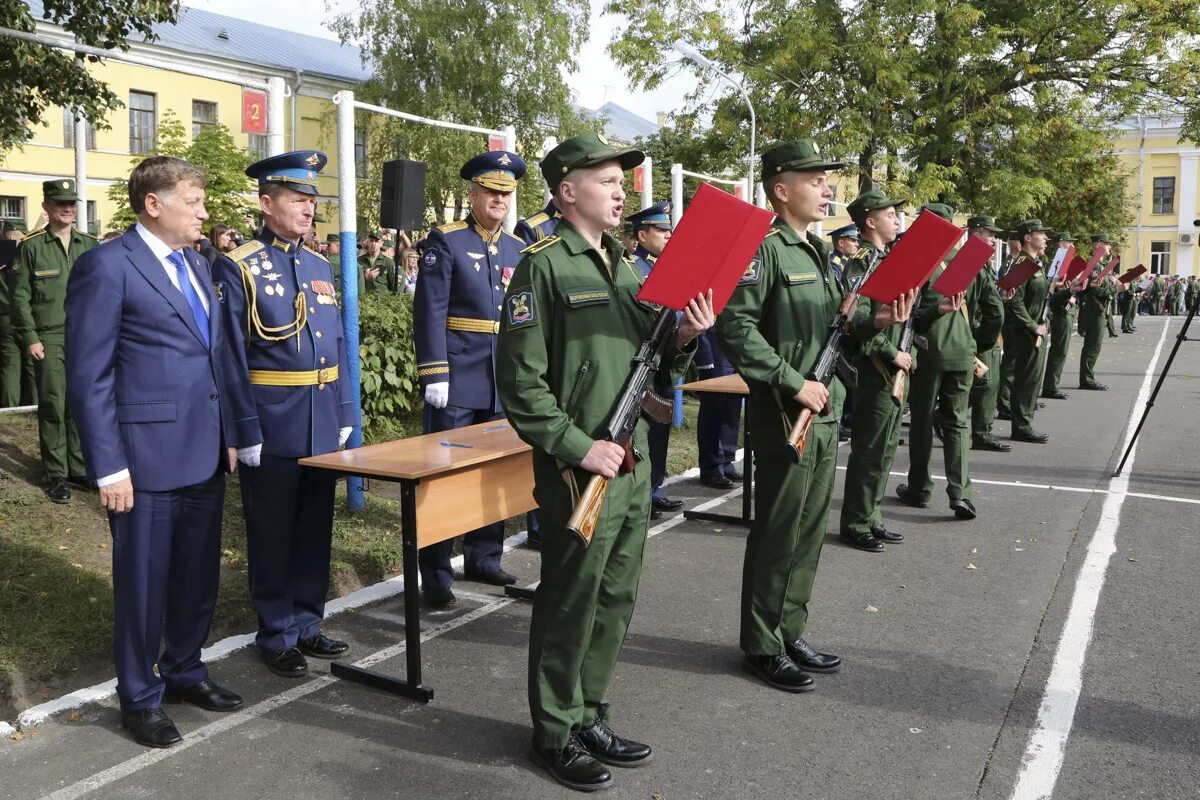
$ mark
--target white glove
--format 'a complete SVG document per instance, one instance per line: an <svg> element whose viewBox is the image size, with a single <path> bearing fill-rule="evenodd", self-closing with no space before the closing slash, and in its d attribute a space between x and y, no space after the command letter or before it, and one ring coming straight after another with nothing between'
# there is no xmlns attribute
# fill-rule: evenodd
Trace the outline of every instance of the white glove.
<svg viewBox="0 0 1200 800"><path fill-rule="evenodd" d="M239 462L246 466L253 467L260 467L261 459L262 443L251 446L237 449L237 458Z"/></svg>
<svg viewBox="0 0 1200 800"><path fill-rule="evenodd" d="M339 429L338 438L338 446L341 447L345 445L349 438L353 429L350 427L344 427Z"/></svg>
<svg viewBox="0 0 1200 800"><path fill-rule="evenodd" d="M446 407L448 403L448 398L449 382L439 382L426 385L424 400L426 404L436 409L441 409Z"/></svg>

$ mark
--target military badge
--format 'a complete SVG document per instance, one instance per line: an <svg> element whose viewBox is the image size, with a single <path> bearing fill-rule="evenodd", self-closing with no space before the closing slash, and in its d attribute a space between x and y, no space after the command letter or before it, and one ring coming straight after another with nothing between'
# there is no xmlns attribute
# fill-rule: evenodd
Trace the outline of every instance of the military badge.
<svg viewBox="0 0 1200 800"><path fill-rule="evenodd" d="M252 275L257 276L261 275L261 270L259 266L253 265L250 269Z"/></svg>
<svg viewBox="0 0 1200 800"><path fill-rule="evenodd" d="M308 156L304 161L309 165L315 167L319 163L320 159L318 155L314 153Z"/></svg>
<svg viewBox="0 0 1200 800"><path fill-rule="evenodd" d="M425 253L423 260L425 265L431 267L437 263L437 257L436 252L430 251Z"/></svg>
<svg viewBox="0 0 1200 800"><path fill-rule="evenodd" d="M506 166L512 163L512 159L505 153L498 159L497 158L497 163Z"/></svg>
<svg viewBox="0 0 1200 800"><path fill-rule="evenodd" d="M749 285L758 284L760 279L760 266L758 261L756 260L750 262L739 281L737 285Z"/></svg>
<svg viewBox="0 0 1200 800"><path fill-rule="evenodd" d="M224 290L225 286L224 282L217 282L213 284L213 289L218 302L220 303L224 303Z"/></svg>
<svg viewBox="0 0 1200 800"><path fill-rule="evenodd" d="M507 288L510 282L515 269L512 267L505 267L501 269L502 274L501 278L502 280L502 284Z"/></svg>
<svg viewBox="0 0 1200 800"><path fill-rule="evenodd" d="M485 258L484 254L478 253L468 252L467 254L469 258L473 259L478 260Z"/></svg>
<svg viewBox="0 0 1200 800"><path fill-rule="evenodd" d="M507 300L508 325L510 329L536 324L536 314L533 293L527 290L512 294Z"/></svg>
<svg viewBox="0 0 1200 800"><path fill-rule="evenodd" d="M482 271L481 270L481 265L477 262L473 264L473 266L476 272Z"/></svg>

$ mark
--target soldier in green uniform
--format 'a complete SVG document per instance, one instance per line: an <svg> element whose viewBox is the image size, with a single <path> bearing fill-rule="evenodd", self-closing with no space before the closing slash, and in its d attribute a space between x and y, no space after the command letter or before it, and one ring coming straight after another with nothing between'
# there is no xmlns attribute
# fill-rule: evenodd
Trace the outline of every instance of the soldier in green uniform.
<svg viewBox="0 0 1200 800"><path fill-rule="evenodd" d="M342 292L341 281L341 265L340 236L336 234L329 234L326 239L328 248L326 257L332 268L335 284L338 290L338 300L341 301ZM357 265L358 278L357 284L358 298L362 298L366 292L366 283L361 259Z"/></svg>
<svg viewBox="0 0 1200 800"><path fill-rule="evenodd" d="M366 293L374 294L395 293L396 268L395 263L392 259L381 253L382 242L379 230L371 230L366 238L365 253L358 258L358 265L364 277Z"/></svg>
<svg viewBox="0 0 1200 800"><path fill-rule="evenodd" d="M1122 322L1121 329L1123 333L1133 333L1136 329L1134 324L1136 320L1137 310L1141 293L1139 281L1135 279L1127 285L1123 284L1118 296L1118 305Z"/></svg>
<svg viewBox="0 0 1200 800"><path fill-rule="evenodd" d="M1117 279L1110 275L1096 283L1090 283L1083 295L1080 319L1084 340L1080 362L1080 389L1106 391L1107 386L1095 381L1095 365L1101 350L1104 326L1104 317L1108 315L1109 302L1117 290ZM1097 275L1112 259L1109 238L1104 233L1092 237L1094 256L1098 251L1101 256L1095 269Z"/></svg>
<svg viewBox="0 0 1200 800"><path fill-rule="evenodd" d="M1195 309L1200 298L1200 287L1197 283L1196 276L1189 276L1187 280L1187 287L1185 293L1186 312L1190 313Z"/></svg>
<svg viewBox="0 0 1200 800"><path fill-rule="evenodd" d="M748 670L772 687L793 693L812 690L811 672L832 672L839 668L842 659L817 651L804 640L810 596L826 527L837 457L837 428L845 389L837 379L829 386L805 378L814 367L843 296L829 264L825 241L806 229L825 217L831 194L826 171L844 166L823 156L811 139L778 144L762 155L762 175L766 196L778 216L718 319L717 330L724 351L749 386L748 408L755 458L758 464L755 520L749 532L743 570L740 643ZM872 317L865 302L859 303L850 318L850 334L861 341L871 337L865 328L881 329L907 318L913 294L905 296ZM794 463L785 435L804 407L815 414L800 463Z"/></svg>
<svg viewBox="0 0 1200 800"><path fill-rule="evenodd" d="M553 234L528 247L511 280L503 303L495 371L502 405L518 434L532 446L536 499L541 510L541 582L535 597L530 628L529 693L535 755L560 783L585 792L609 786L612 777L602 764L630 767L645 763L651 756L650 747L615 735L609 727L608 687L634 606L650 511L649 464L641 460L631 473L618 474L624 452L619 444L596 438L620 393L634 355L658 314L654 308L635 299L643 274L607 230L620 226L624 198L623 173L644 161L641 150L617 150L598 134L583 134L562 142L545 156L540 166L563 217ZM684 371L696 346L693 340L714 322L709 297L697 297L684 312L657 379L662 389ZM592 542L586 547L565 529L577 496L593 473L610 479ZM630 443L636 458L647 451L646 428L639 424Z"/></svg>
<svg viewBox="0 0 1200 800"><path fill-rule="evenodd" d="M1180 315L1182 312L1184 288L1181 278L1177 276L1172 283L1169 294L1169 306L1171 315Z"/></svg>
<svg viewBox="0 0 1200 800"><path fill-rule="evenodd" d="M1046 366L1041 388L1041 397L1049 399L1065 400L1069 396L1060 389L1062 372L1067 359L1071 335L1077 325L1078 307L1075 295L1071 288L1064 286L1050 295L1049 345L1046 360ZM1057 232L1050 240L1049 245L1052 250L1065 243L1075 242L1069 232ZM1065 272L1068 265L1064 263L1059 270Z"/></svg>
<svg viewBox="0 0 1200 800"><path fill-rule="evenodd" d="M1004 420L1010 420L1010 399L1013 376L1013 352L1010 348L1002 347L997 389L996 412L996 418ZM998 280L1004 276L1020 256L1022 247L1021 238L1016 230L1007 231L1007 250L997 275ZM1003 298L1006 304L1011 297Z"/></svg>
<svg viewBox="0 0 1200 800"><path fill-rule="evenodd" d="M1011 451L1011 446L998 440L993 431L1001 373L1001 355L998 339L1004 320L1004 299L996 284L996 278L991 262L983 267L968 291L967 308L975 342L976 356L988 371L974 377L970 396L972 449L1005 452ZM979 215L968 218L968 234L979 237L994 244L996 235L1006 232L996 226L993 217Z"/></svg>
<svg viewBox="0 0 1200 800"><path fill-rule="evenodd" d="M66 288L71 267L79 256L99 243L95 237L74 229L77 196L75 182L69 178L43 182L43 207L49 218L47 227L20 242L12 283L12 304L13 324L23 349L34 359L38 393L39 444L47 482L46 494L54 503L65 503L71 500L69 481L86 487L86 470L76 430L67 408L64 338Z"/></svg>
<svg viewBox="0 0 1200 800"><path fill-rule="evenodd" d="M977 348L975 331L982 328L984 337L994 345L1003 316L1000 299L985 268L973 280L964 293L954 297L945 297L931 288L943 270L939 269L926 287L915 325L916 331L924 336L926 345L920 351L908 399L911 412L909 435L910 459L907 482L896 489L898 497L911 505L922 507L928 505L933 489L931 468L934 413L940 422L949 507L957 519L970 520L977 516L969 473L969 430L968 417ZM994 232L973 217L974 227L967 225L970 234L994 245ZM925 207L948 221L953 219L953 210L943 204L935 203Z"/></svg>
<svg viewBox="0 0 1200 800"><path fill-rule="evenodd" d="M13 329L11 313L11 279L15 274L15 244L25 236L26 226L23 220L7 220L0 227L0 239L13 242L12 260L8 265L0 264L0 408L35 404L36 394L33 360L23 351Z"/></svg>
<svg viewBox="0 0 1200 800"><path fill-rule="evenodd" d="M868 552L883 552L884 544L902 541L904 535L887 529L882 520L882 502L885 495L889 470L897 449L900 433L901 407L892 399L892 385L900 369L911 374L913 367L912 354L897 349L904 329L899 325L877 330L872 326L859 331L868 338L857 343L854 364L859 378L855 387L855 420L851 428L851 442L839 528L839 537L851 547ZM873 189L861 194L848 205L848 212L858 230L861 247L843 263L843 278L847 285L857 280L876 262L882 259L899 232L898 209L904 201L887 198L884 192ZM871 312L879 311L881 304L870 300Z"/></svg>
<svg viewBox="0 0 1200 800"><path fill-rule="evenodd" d="M1161 315L1163 306L1165 290L1164 285L1164 276L1155 276L1148 292L1149 308L1149 314L1155 316Z"/></svg>
<svg viewBox="0 0 1200 800"><path fill-rule="evenodd" d="M1026 282L1006 304L1004 332L1006 357L1011 350L1013 375L1010 406L1013 440L1040 443L1048 441L1049 435L1033 430L1033 420L1045 362L1047 326L1038 321L1047 292L1058 289L1057 284L1051 286L1043 268ZM1017 260L1031 259L1040 263L1047 244L1047 229L1037 218L1021 222L1016 229L1022 243L1022 251Z"/></svg>

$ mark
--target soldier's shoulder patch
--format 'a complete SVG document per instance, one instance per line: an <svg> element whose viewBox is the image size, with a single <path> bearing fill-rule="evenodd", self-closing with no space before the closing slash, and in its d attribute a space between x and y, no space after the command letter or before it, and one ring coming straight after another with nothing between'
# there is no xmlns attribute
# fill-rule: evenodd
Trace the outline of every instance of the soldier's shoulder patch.
<svg viewBox="0 0 1200 800"><path fill-rule="evenodd" d="M225 282L214 282L212 286L218 302L223 304L225 301Z"/></svg>
<svg viewBox="0 0 1200 800"><path fill-rule="evenodd" d="M561 237L555 234L546 237L528 246L521 251L524 254L537 254L561 241Z"/></svg>
<svg viewBox="0 0 1200 800"><path fill-rule="evenodd" d="M329 263L328 258L322 254L318 251L311 248L304 244L303 249L306 251L316 256L327 263Z"/></svg>
<svg viewBox="0 0 1200 800"><path fill-rule="evenodd" d="M505 310L507 327L509 330L536 325L538 321L536 305L532 289L524 288L510 292L505 302Z"/></svg>
<svg viewBox="0 0 1200 800"><path fill-rule="evenodd" d="M266 249L266 245L257 240L252 240L229 252L227 256L236 262L240 262L260 251Z"/></svg>
<svg viewBox="0 0 1200 800"><path fill-rule="evenodd" d="M737 286L755 285L760 283L761 275L761 264L758 258L754 258L748 265L738 282Z"/></svg>
<svg viewBox="0 0 1200 800"><path fill-rule="evenodd" d="M463 219L458 221L452 222L437 226L436 230L445 233L466 229L469 225Z"/></svg>

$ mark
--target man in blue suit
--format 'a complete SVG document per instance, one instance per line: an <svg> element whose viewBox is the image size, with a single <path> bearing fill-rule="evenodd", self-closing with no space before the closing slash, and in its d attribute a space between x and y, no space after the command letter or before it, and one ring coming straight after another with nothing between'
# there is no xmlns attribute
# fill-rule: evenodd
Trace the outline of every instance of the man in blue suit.
<svg viewBox="0 0 1200 800"><path fill-rule="evenodd" d="M233 369L241 378L231 396L239 459L243 466L240 485L247 532L249 584L258 617L257 645L268 669L280 676L298 678L307 673L307 657L338 659L350 649L347 643L326 637L320 630L328 590L336 478L329 472L300 466L299 458L333 452L345 443L356 423L351 388L345 371L348 362L332 268L325 258L302 244L314 218L318 174L328 159L324 153L298 150L253 163L245 172L256 180L264 223L253 240L219 258L213 268L223 326L231 345Z"/></svg>
<svg viewBox="0 0 1200 800"><path fill-rule="evenodd" d="M493 151L472 158L460 169L460 176L471 183L467 194L471 212L462 220L435 227L426 239L413 307L415 349L419 376L425 399L424 430L427 434L504 418L495 381L495 357L501 307L509 280L521 256L522 240L502 227L518 182L527 170L524 161L513 152ZM465 578L500 585L516 583L516 578L502 569L504 523L496 523L466 534L463 544ZM419 559L424 599L431 607L445 607L456 601L452 591L453 572L450 566L452 539L421 549Z"/></svg>
<svg viewBox="0 0 1200 800"><path fill-rule="evenodd" d="M228 349L220 327L211 320L217 301L207 263L190 245L199 238L204 220L205 172L178 158L155 156L143 160L130 175L129 194L139 223L126 233L85 253L75 264L67 286L65 338L68 396L89 468L107 512L113 538L114 656L123 724L140 744L166 748L182 740L177 728L161 709L161 700L190 702L212 711L230 711L242 706L242 698L212 682L201 656L217 598L225 472L235 469L227 372Z"/></svg>

